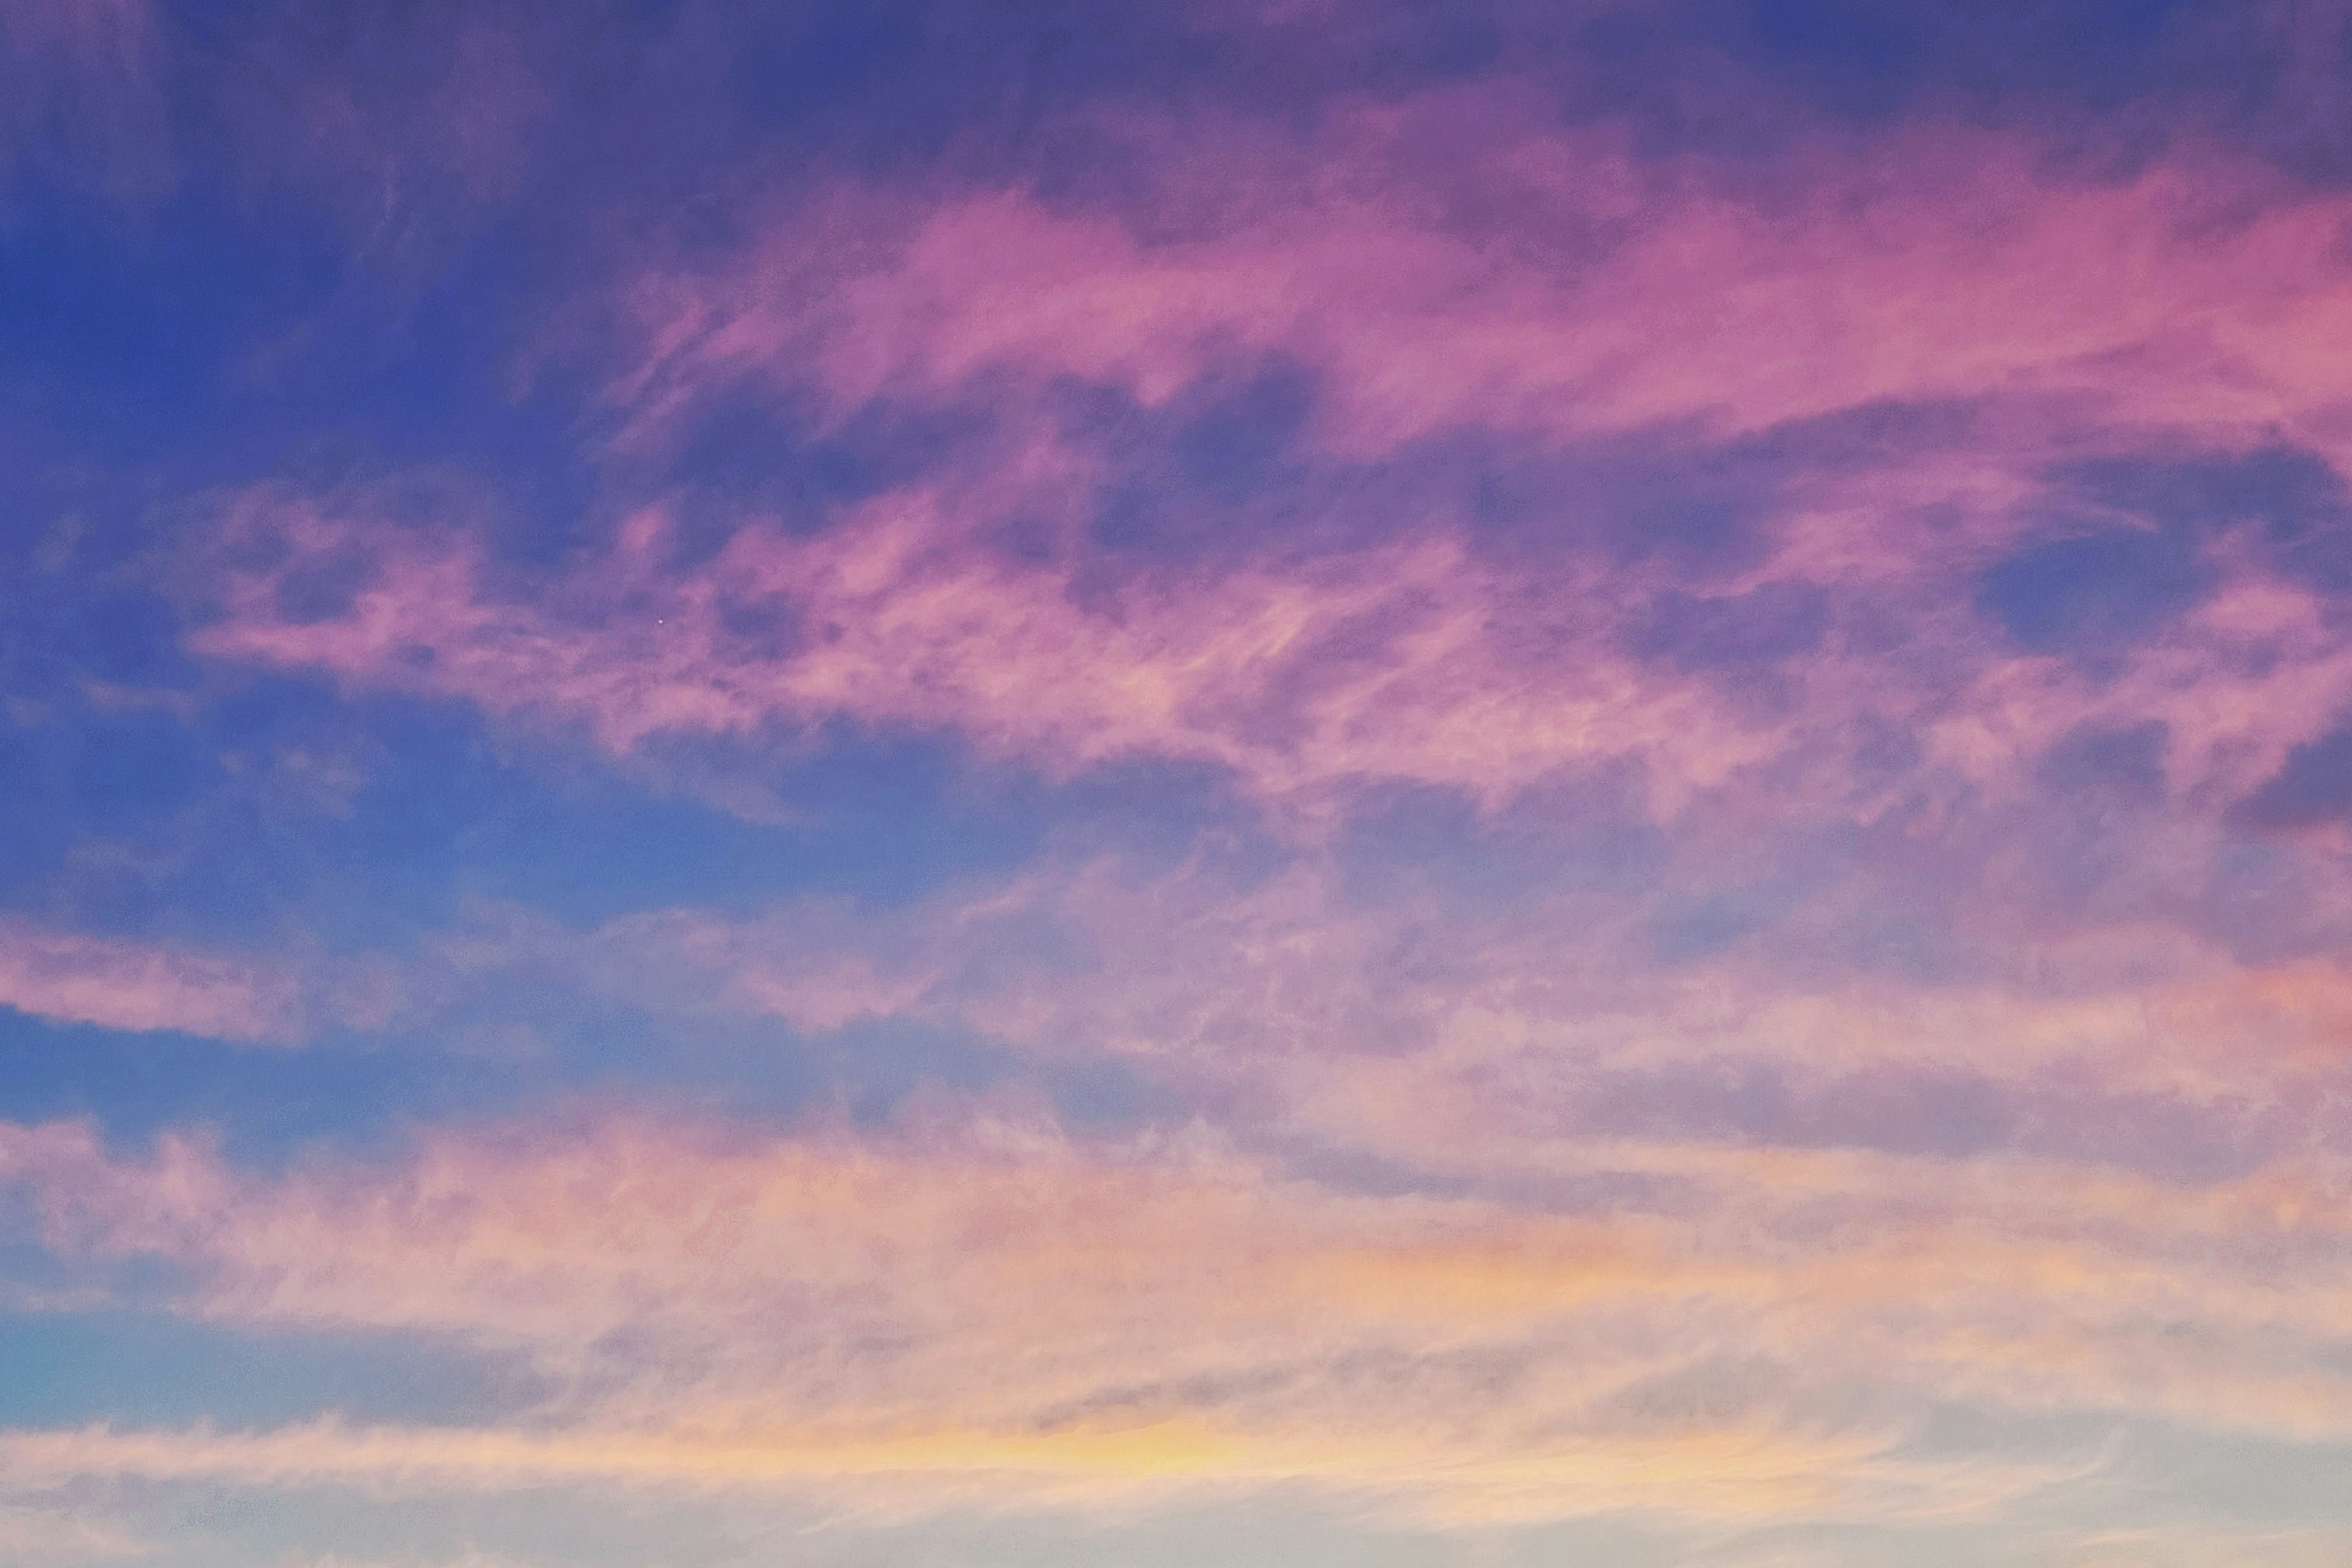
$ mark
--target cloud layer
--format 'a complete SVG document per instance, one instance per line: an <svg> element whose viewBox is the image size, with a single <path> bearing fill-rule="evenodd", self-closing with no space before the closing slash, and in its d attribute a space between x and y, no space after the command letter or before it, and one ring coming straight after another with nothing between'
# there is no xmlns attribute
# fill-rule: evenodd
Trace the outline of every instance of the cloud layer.
<svg viewBox="0 0 2352 1568"><path fill-rule="evenodd" d="M2333 89L2284 59L2343 60L2340 16L1968 7L1202 4L1076 21L946 0L862 7L598 7L559 33L527 9L0 5L0 321L17 368L0 375L0 1549L32 1561L529 1565L755 1560L2183 1563L2341 1558L2352 1253L2352 430L2336 366L2351 320Z"/></svg>

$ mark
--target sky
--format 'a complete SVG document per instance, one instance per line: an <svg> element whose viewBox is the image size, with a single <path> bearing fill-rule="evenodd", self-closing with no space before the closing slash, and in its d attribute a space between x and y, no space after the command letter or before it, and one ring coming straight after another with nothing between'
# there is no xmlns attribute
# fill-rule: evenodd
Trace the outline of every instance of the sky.
<svg viewBox="0 0 2352 1568"><path fill-rule="evenodd" d="M2336 0L0 0L0 1561L25 1568L2328 1568L2352 1561L2352 6Z"/></svg>

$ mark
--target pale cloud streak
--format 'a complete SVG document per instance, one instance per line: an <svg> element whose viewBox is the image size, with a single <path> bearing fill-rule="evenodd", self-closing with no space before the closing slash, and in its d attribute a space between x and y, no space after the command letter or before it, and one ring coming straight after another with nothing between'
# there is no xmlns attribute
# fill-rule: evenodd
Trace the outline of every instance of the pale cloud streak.
<svg viewBox="0 0 2352 1568"><path fill-rule="evenodd" d="M1198 1434L1181 1468L1280 1477L1265 1456L1391 1455L1398 1474L1497 1467L1543 1492L1545 1456L1692 1440L1706 1455L1737 1430L1829 1446L1807 1461L1822 1489L1895 1444L1929 1401L2160 1420L2309 1442L2347 1436L2340 1373L2326 1370L2347 1299L2351 1194L2340 1162L2290 1161L2201 1190L2041 1164L1617 1143L1560 1150L1595 1177L1647 1178L1652 1197L1555 1212L1466 1198L1351 1195L1279 1175L1207 1140L1090 1148L1017 1122L875 1142L828 1134L755 1141L676 1126L612 1120L573 1133L436 1136L399 1166L240 1177L203 1150L170 1142L144 1161L114 1160L69 1126L11 1131L7 1171L64 1257L163 1258L190 1272L186 1310L227 1323L465 1333L538 1357L572 1387L533 1419L561 1455L581 1431L705 1433L721 1476L727 1444L800 1430L854 1438L1001 1433L1055 1469L1053 1434L1101 1435L1105 1467L1151 1479L1154 1435ZM1685 1412L1675 1391L1688 1379L1723 1380L1705 1418ZM432 1468L393 1444L387 1466ZM1558 1505L1577 1510L1571 1464Z"/></svg>
<svg viewBox="0 0 2352 1568"><path fill-rule="evenodd" d="M301 1015L299 985L290 973L268 963L158 944L48 930L21 920L0 921L0 1005L62 1022L134 1031L170 1030L227 1040L275 1044L291 1043L299 1035Z"/></svg>

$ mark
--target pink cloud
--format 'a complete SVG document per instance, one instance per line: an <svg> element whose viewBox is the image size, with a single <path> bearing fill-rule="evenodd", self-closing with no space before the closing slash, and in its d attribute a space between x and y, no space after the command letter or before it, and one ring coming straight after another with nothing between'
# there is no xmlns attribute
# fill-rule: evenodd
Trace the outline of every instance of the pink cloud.
<svg viewBox="0 0 2352 1568"><path fill-rule="evenodd" d="M1310 801L1348 782L1393 780L1448 785L1496 801L1560 770L1644 758L1662 811L1779 749L1780 739L1694 681L1641 665L1611 647L1609 620L1579 623L1441 536L1322 562L1142 574L1087 604L1074 563L1014 560L970 537L967 520L1005 504L1004 496L927 489L885 496L812 538L751 524L706 566L672 571L660 511L641 513L611 556L527 598L500 598L478 545L459 528L416 535L373 525L365 496L323 504L265 489L237 499L226 525L237 551L266 541L275 561L225 576L225 614L191 640L203 654L326 671L347 684L464 697L497 713L583 722L617 752L663 734L752 734L772 724L801 729L834 719L960 731L983 752L1028 760L1057 776L1118 758L1152 755L1217 763L1264 796ZM287 613L289 587L337 561L360 569L350 602L323 616Z"/></svg>
<svg viewBox="0 0 2352 1568"><path fill-rule="evenodd" d="M223 1039L286 1044L297 1036L300 1007L293 978L264 963L178 948L47 931L19 921L0 921L0 1005L44 1017L119 1030L171 1030Z"/></svg>
<svg viewBox="0 0 2352 1568"><path fill-rule="evenodd" d="M1311 818L1366 784L1450 787L1492 808L1548 780L1637 765L1651 814L1674 817L1696 802L1764 821L1808 812L1866 819L1926 800L2005 799L2032 785L2033 761L2079 726L2163 722L2168 787L2205 815L2253 789L2352 703L2352 644L2324 595L2259 564L2230 535L2208 552L2219 585L2208 600L2105 665L2004 650L1968 603L1969 576L2007 544L2015 525L1984 524L1988 540L1929 536L1917 522L1951 497L1988 509L2018 488L1832 483L1798 500L1777 554L1711 595L1720 601L1769 584L1814 584L1903 626L1899 651L1829 640L1780 674L1786 700L1758 709L1725 681L1630 651L1625 634L1672 576L1561 560L1506 565L1482 558L1444 525L1342 554L1257 557L1214 567L1107 564L1077 545L1041 557L1002 550L986 531L1007 515L1065 516L1090 492L1080 461L1054 448L1022 470L887 493L812 535L752 520L702 564L676 567L661 508L638 513L610 552L540 583L502 579L463 520L426 530L385 525L364 490L316 500L264 487L230 507L218 616L190 640L212 657L324 672L344 686L461 698L506 719L583 727L616 754L669 737L804 734L833 720L958 734L978 751L1065 777L1119 759L1155 757L1214 764L1255 797ZM1894 730L1919 737L1920 761L1900 777L1873 777L1855 754ZM292 604L310 577L350 574L356 590L327 613Z"/></svg>
<svg viewBox="0 0 2352 1568"><path fill-rule="evenodd" d="M1979 672L1973 690L1937 718L1926 733L1930 754L1962 774L1995 784L2013 776L2018 758L2035 755L2080 724L2162 721L2168 728L2167 773L2174 788L2212 802L2241 798L2275 773L2294 748L2326 732L2352 700L2352 647L2322 598L2303 588L2252 574L2225 585L2210 603L2189 614L2181 628L2134 655L2120 676L2096 679L2061 658L2039 657L1995 661Z"/></svg>
<svg viewBox="0 0 2352 1568"><path fill-rule="evenodd" d="M2189 149L2109 176L2063 175L2022 136L1917 126L1863 151L1822 132L1766 185L1706 160L1638 161L1617 131L1560 132L1525 109L1440 94L1397 109L1351 109L1297 144L1234 122L1103 128L1165 153L1145 195L1088 208L1013 189L909 194L841 186L776 215L740 252L644 269L632 279L614 395L646 441L747 385L841 420L880 401L986 404L1008 427L994 446L821 521L745 517L716 556L678 566L661 504L638 512L610 552L538 583L500 572L458 514L429 531L384 527L376 498L252 489L231 502L219 616L194 642L212 656L326 672L348 686L458 697L504 717L580 726L617 753L672 736L803 733L834 720L942 731L1059 777L1120 758L1166 757L1221 767L1254 795L1311 815L1361 784L1434 784L1496 805L1549 778L1636 764L1654 816L1714 808L1861 817L2020 790L2038 753L2083 723L2166 722L2168 785L2208 803L2249 790L2352 700L2345 638L2320 595L2271 574L2238 540L2209 547L2223 591L2110 671L2000 652L1969 606L1971 575L2023 536L2051 463L2165 440L2215 453L2285 437L2332 453L2345 427L2326 344L2346 322L2329 239L2352 209ZM1228 362L1279 352L1325 373L1308 444L1359 458L1458 426L1570 439L1660 426L1716 439L1895 400L1979 403L1969 441L1802 477L1775 499L1765 557L1727 581L1676 583L1672 568L1490 558L1442 504L1353 552L1259 551L1209 567L1109 559L1085 542L1115 462L1044 412L1058 378L1109 384L1156 405ZM1788 672L1780 705L1744 702L1721 681L1627 653L1623 633L1653 596L1687 586L1706 600L1786 584L1824 587L1899 630L1898 650L1831 637ZM1925 760L1902 780L1874 777L1855 756L1888 732L1919 736ZM295 605L307 579L355 571L347 603ZM1045 554L1003 550L994 533L1017 522L1052 535Z"/></svg>
<svg viewBox="0 0 2352 1568"><path fill-rule="evenodd" d="M1155 405L1225 359L1280 351L1324 373L1326 403L1315 434L1339 452L1373 455L1434 430L1472 425L1567 438L1688 421L1723 437L1889 401L2003 397L2074 407L2071 420L2178 426L2226 441L2284 428L2333 443L2345 404L2324 350L2348 324L2331 239L2351 210L2336 195L2295 194L2267 172L2189 151L2124 177L2054 175L2030 139L1924 126L1859 150L1822 134L1759 191L1745 166L1637 160L1616 128L1569 133L1485 87L1335 117L1308 146L1219 123L1097 128L1150 150L1155 188L1118 209L1055 205L1017 188L924 197L850 189L777 217L742 254L641 276L627 295L640 334L615 395L656 426L727 385L761 381L842 415L877 398L990 397L1066 375L1116 385Z"/></svg>

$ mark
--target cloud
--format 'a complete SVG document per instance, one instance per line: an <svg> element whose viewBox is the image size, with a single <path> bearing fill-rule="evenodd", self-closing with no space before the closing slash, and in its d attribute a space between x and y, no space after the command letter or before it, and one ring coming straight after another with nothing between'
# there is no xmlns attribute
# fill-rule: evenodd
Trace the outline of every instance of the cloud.
<svg viewBox="0 0 2352 1568"><path fill-rule="evenodd" d="M806 1037L893 1019L1002 1047L1046 1074L1111 1061L1143 1076L1163 1112L1210 1106L1226 1127L1288 1128L1374 1152L1445 1133L1497 1159L1558 1136L1689 1133L1952 1153L2003 1149L2185 1173L2245 1163L2325 1132L2311 1110L2335 1094L2345 1067L2335 1042L2352 1008L2352 978L2327 954L2251 961L2217 936L2154 912L2204 882L2209 844L2120 890L2114 907L2033 912L2007 865L1951 883L1924 917L1874 857L1766 894L1772 908L1712 947L1661 953L1681 911L1744 879L1706 847L1652 864L1639 885L1519 895L1500 908L1406 875L1367 889L1324 856L1297 856L1273 868L1195 860L1153 870L1111 857L1045 859L1012 877L883 908L814 897L730 916L685 908L631 914L583 933L512 914L445 939L435 993L454 997L523 973L696 1030L719 1018L778 1018ZM1932 919L1916 960L1888 965L1852 943L1899 919Z"/></svg>
<svg viewBox="0 0 2352 1568"><path fill-rule="evenodd" d="M2020 795L2042 756L2086 727L2164 726L2161 775L2179 797L2243 796L2328 726L2352 693L2352 652L2326 595L2252 562L2221 563L2213 591L2157 634L2093 667L2054 652L2002 648L1921 581L1890 591L1811 561L1812 529L1798 531L1782 560L1696 599L1667 575L1646 583L1593 562L1505 564L1444 528L1363 550L1192 566L1107 563L1080 547L1039 560L990 541L980 524L1028 507L1065 512L1087 487L1050 450L1022 473L885 494L812 536L753 519L700 563L680 563L663 509L637 513L613 551L554 577L510 581L462 518L422 531L392 523L370 491L312 499L265 487L230 503L215 615L190 641L209 657L326 673L346 687L458 697L526 723L580 726L624 755L676 739L813 737L835 721L946 734L1058 777L1138 757L1213 764L1255 799L1311 818L1371 785L1448 787L1494 808L1548 781L1634 768L1653 816L1674 817L1697 800L1782 816L1874 816L1908 793ZM1762 596L1809 604L1804 658L1710 658L1688 641ZM1916 615L1898 650L1837 627ZM1885 736L1909 731L1922 752L1903 775L1885 773ZM1740 683L1777 679L1784 695L1759 706ZM1667 613L1685 628L1659 642Z"/></svg>
<svg viewBox="0 0 2352 1568"><path fill-rule="evenodd" d="M823 1428L738 1434L351 1428L335 1423L248 1434L157 1431L0 1432L11 1475L50 1481L93 1477L214 1480L278 1488L355 1483L386 1495L594 1485L705 1493L757 1489L814 1494L854 1508L867 1523L961 1508L1104 1510L1229 1497L1278 1484L1381 1501L1391 1515L1416 1524L1493 1525L1643 1507L1709 1521L1837 1519L1888 1507L1930 1512L1977 1509L2053 1479L2051 1468L2019 1465L1970 1470L1871 1455L1867 1444L1810 1441L1734 1430L1680 1438L1557 1444L1549 1451L1501 1458L1465 1455L1434 1474L1420 1454L1381 1442L1294 1447L1169 1423L1138 1429L1013 1432L917 1429L874 1436ZM1846 1472L1843 1484L1826 1482L1820 1472L1833 1466Z"/></svg>
<svg viewBox="0 0 2352 1568"><path fill-rule="evenodd" d="M113 1521L68 1508L28 1506L0 1502L0 1551L7 1552L10 1561L26 1564L79 1563L117 1560L139 1554L146 1544Z"/></svg>
<svg viewBox="0 0 2352 1568"><path fill-rule="evenodd" d="M1059 377L1110 385L1155 406L1230 358L1280 353L1316 372L1323 398L1311 430L1328 448L1364 456L1460 426L1569 438L1685 422L1720 438L1885 404L2002 399L2037 405L2083 436L2103 425L2165 426L2222 444L2283 429L2323 432L2341 396L2306 345L2329 340L2341 312L2327 241L2347 216L2334 195L2299 193L2269 172L2187 145L2126 174L2055 173L2031 137L1920 122L1857 146L1822 128L1764 177L1727 158L1636 158L1621 124L1559 130L1522 96L1491 83L1327 117L1305 138L1241 122L1105 121L1096 133L1131 144L1155 173L1122 203L1050 202L1020 187L935 194L847 187L771 220L751 244L696 267L648 270L625 294L639 332L614 395L656 426L747 381L815 401L835 419L877 400L950 401L1039 393Z"/></svg>
<svg viewBox="0 0 2352 1568"><path fill-rule="evenodd" d="M958 732L983 752L1030 760L1055 775L1140 755L1221 764L1261 795L1310 802L1351 781L1412 781L1498 799L1559 770L1654 757L1653 787L1663 810L1774 749L1774 738L1695 683L1639 667L1607 647L1605 627L1570 624L1443 536L1337 559L1138 576L1087 603L1076 564L1021 563L967 538L961 519L1025 493L1001 479L991 494L922 489L888 495L811 539L754 522L701 567L671 568L662 512L638 514L612 556L520 600L499 596L478 545L460 528L406 537L372 525L364 496L329 504L264 489L232 503L229 537L267 542L269 564L223 578L224 614L191 639L207 656L323 671L351 685L465 697L499 713L585 723L604 745L624 752L658 736L810 731L835 719ZM299 601L305 585L333 572L351 579L349 590L317 606Z"/></svg>
<svg viewBox="0 0 2352 1568"><path fill-rule="evenodd" d="M158 1258L186 1272L185 1310L230 1325L455 1333L529 1354L570 1390L524 1421L580 1466L615 1431L692 1436L793 1471L807 1444L909 1441L944 1468L1042 1467L1099 1465L1149 1481L1159 1436L1184 1436L1178 1469L1313 1478L1327 1464L1342 1485L1402 1485L1417 1471L1476 1485L1518 1474L1528 1508L1578 1510L1577 1465L1652 1467L1687 1438L1698 1456L1795 1449L1816 1493L1856 1484L1935 1402L2158 1420L2295 1441L2343 1439L2347 1390L2327 1359L2351 1287L2341 1257L2352 1201L2339 1161L2287 1160L2200 1189L2053 1165L1621 1142L1558 1149L1620 1195L1549 1208L1479 1198L1351 1194L1281 1174L1208 1137L1077 1144L1039 1126L982 1121L855 1141L841 1132L759 1138L626 1117L560 1132L512 1127L432 1134L399 1163L243 1176L184 1141L121 1161L69 1125L10 1130L5 1164L49 1246L70 1261ZM422 1437L385 1463L431 1468ZM1675 1392L1686 1378L1715 1388L1702 1411ZM273 1462L301 1470L300 1438Z"/></svg>
<svg viewBox="0 0 2352 1568"><path fill-rule="evenodd" d="M129 1550L39 1511L90 1494L782 1492L845 1509L1152 1506L1282 1491L1427 1527L1642 1513L1750 1556L1805 1550L1773 1528L2034 1530L2134 1489L2116 1432L2199 1453L2339 1456L2350 1446L2352 889L2341 876L2352 668L2343 189L2252 156L2213 123L2066 131L2048 106L1895 89L1866 113L1697 17L1227 3L1087 34L1073 64L987 6L614 17L583 45L514 12L319 23L275 6L224 35L138 5L0 5L1 142L27 157L161 149L166 118L201 167L121 269L104 220L39 258L99 307L151 289L170 342L120 407L179 435L186 466L55 481L106 499L54 524L28 589L89 624L63 653L22 636L24 769L75 811L0 852L186 944L0 924L0 1006L91 1027L294 1045L331 1022L386 1036L367 1068L314 1054L89 1090L90 1121L0 1125L1 1302L183 1316L188 1342L311 1341L334 1377L290 1370L261 1429L106 1422L0 1431L0 1552ZM396 1339L401 1360L495 1366L464 1424L416 1426L366 1357ZM879 755L892 790L823 822L764 807ZM266 824L268 757L328 759L311 810ZM258 907L296 945L269 954L200 945ZM178 630L196 657L159 696L121 686ZM730 824L659 796L773 791ZM504 1030L530 1058L450 1053ZM910 856L896 812L940 808ZM1975 36L1938 15L1897 43Z"/></svg>
<svg viewBox="0 0 2352 1568"><path fill-rule="evenodd" d="M266 963L174 947L46 930L20 921L0 921L0 1005L38 1016L119 1030L169 1030L221 1039L271 1044L290 1043L299 1034L301 1012L298 986L291 974Z"/></svg>
<svg viewBox="0 0 2352 1568"><path fill-rule="evenodd" d="M194 649L217 658L322 672L350 689L452 696L512 720L579 727L619 754L698 739L806 741L836 721L945 734L1057 779L1140 757L1206 765L1294 817L1320 818L1370 786L1439 786L1496 808L1549 781L1632 770L1654 819L1709 808L1864 820L2029 789L2039 757L2084 728L2162 724L2164 784L2209 816L2256 788L2352 701L2352 660L2310 518L2181 515L2177 487L2116 486L2158 454L2216 472L2296 463L2323 475L2340 445L2340 396L2306 346L2336 333L2338 201L2185 142L2122 170L2063 163L2027 135L1915 124L1864 148L1822 130L1766 180L1718 157L1639 158L1619 127L1563 131L1507 92L1484 108L1444 93L1333 112L1299 137L1235 119L1105 124L1113 142L1165 154L1112 193L864 183L777 202L740 237L638 266L600 358L623 418L614 471L759 404L782 444L846 440L858 423L950 416L964 423L887 484L793 516L698 489L631 506L608 547L527 571L491 550L478 500L403 528L387 485L312 494L261 484L225 499ZM1298 410L1252 459L1294 473L1286 500L1238 500L1214 479L1237 437L1185 426L1269 365L1295 375ZM1729 543L1607 489L1600 453L1625 449L1661 474L1748 463L1727 490L1743 521ZM1166 550L1122 550L1106 521L1137 494L1172 522ZM1541 501L1536 520L1507 527L1487 514L1519 464ZM1445 442L1484 442L1465 470Z"/></svg>

